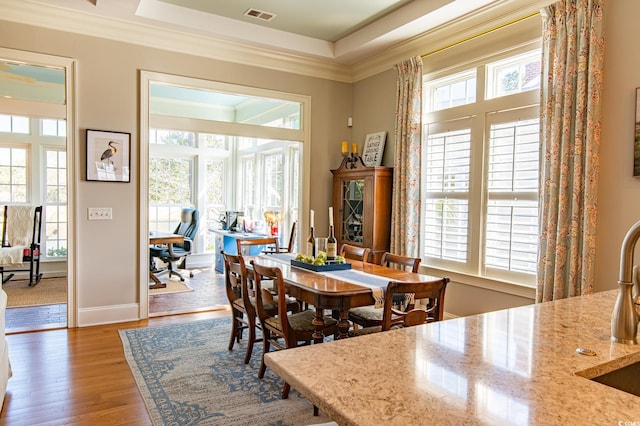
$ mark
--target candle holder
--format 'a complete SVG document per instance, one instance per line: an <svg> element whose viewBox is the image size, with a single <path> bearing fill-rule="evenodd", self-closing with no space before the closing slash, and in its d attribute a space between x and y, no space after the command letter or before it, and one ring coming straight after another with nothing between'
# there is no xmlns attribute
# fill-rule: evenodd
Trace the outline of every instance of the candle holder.
<svg viewBox="0 0 640 426"><path fill-rule="evenodd" d="M355 169L359 167L359 166L366 167L361 157L356 153L351 153L343 156L345 157L343 160L341 164L340 168L353 169Z"/></svg>

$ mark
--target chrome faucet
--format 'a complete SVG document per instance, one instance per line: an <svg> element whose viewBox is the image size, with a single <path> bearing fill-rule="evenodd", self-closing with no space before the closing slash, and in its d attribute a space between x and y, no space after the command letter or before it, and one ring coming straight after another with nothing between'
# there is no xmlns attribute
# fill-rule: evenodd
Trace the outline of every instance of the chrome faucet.
<svg viewBox="0 0 640 426"><path fill-rule="evenodd" d="M620 291L617 297L614 307L611 320L611 340L616 343L633 344L638 344L637 336L638 326L640 319L640 307L638 298L640 297L640 286L638 274L638 267L633 267L633 255L635 246L637 241L640 237L640 220L630 228L624 238L621 249L619 280Z"/></svg>

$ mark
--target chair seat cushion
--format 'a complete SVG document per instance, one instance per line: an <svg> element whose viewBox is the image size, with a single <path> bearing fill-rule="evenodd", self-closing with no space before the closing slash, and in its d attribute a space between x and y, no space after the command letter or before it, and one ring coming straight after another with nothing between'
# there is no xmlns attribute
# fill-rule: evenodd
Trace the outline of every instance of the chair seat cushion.
<svg viewBox="0 0 640 426"><path fill-rule="evenodd" d="M298 332L314 332L315 326L311 323L315 317L315 312L312 310L306 310L301 312L289 315L288 317L289 323L292 329ZM265 321L268 325L278 330L282 330L281 322L278 317L270 317ZM324 317L325 328L329 327L333 327L337 325L336 319Z"/></svg>
<svg viewBox="0 0 640 426"><path fill-rule="evenodd" d="M358 319L366 321L382 321L384 309L380 308L376 308L372 305L370 306L365 306L361 307L353 308L349 310L349 316L354 322L358 322Z"/></svg>

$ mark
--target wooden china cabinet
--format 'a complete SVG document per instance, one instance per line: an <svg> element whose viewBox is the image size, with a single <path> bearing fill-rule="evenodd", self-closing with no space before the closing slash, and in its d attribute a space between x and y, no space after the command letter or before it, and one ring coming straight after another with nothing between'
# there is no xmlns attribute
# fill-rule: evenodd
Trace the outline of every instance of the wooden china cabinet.
<svg viewBox="0 0 640 426"><path fill-rule="evenodd" d="M347 157L338 169L332 170L333 176L333 196L335 235L337 241L338 249L345 243L358 246L367 247L371 249L370 262L379 263L383 253L389 250L390 244L390 228L393 178L393 168L380 166L368 167L364 166L359 157Z"/></svg>

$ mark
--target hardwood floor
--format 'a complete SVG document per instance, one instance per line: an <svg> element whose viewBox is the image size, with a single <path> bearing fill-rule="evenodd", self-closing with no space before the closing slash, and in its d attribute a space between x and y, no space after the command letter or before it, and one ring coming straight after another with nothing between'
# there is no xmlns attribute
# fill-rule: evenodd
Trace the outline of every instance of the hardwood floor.
<svg viewBox="0 0 640 426"><path fill-rule="evenodd" d="M9 381L3 408L0 414L0 425L151 425L150 419L124 356L118 330L132 328L163 325L217 317L229 316L223 276L211 268L194 269L194 277L188 280L193 292L150 296L149 307L150 315L163 315L187 312L197 312L186 314L154 317L149 320L72 329L59 329L7 335L13 376ZM12 308L6 317L8 330L14 332L57 326L65 327L58 320L59 315L51 315L51 305L26 308ZM64 316L66 321L66 304L64 308Z"/></svg>
<svg viewBox="0 0 640 426"><path fill-rule="evenodd" d="M14 376L9 381L3 409L0 415L0 425L151 425L150 419L124 356L118 330L124 329L177 323L230 315L228 310L152 318L148 320L83 328L54 330L8 335L9 352Z"/></svg>

